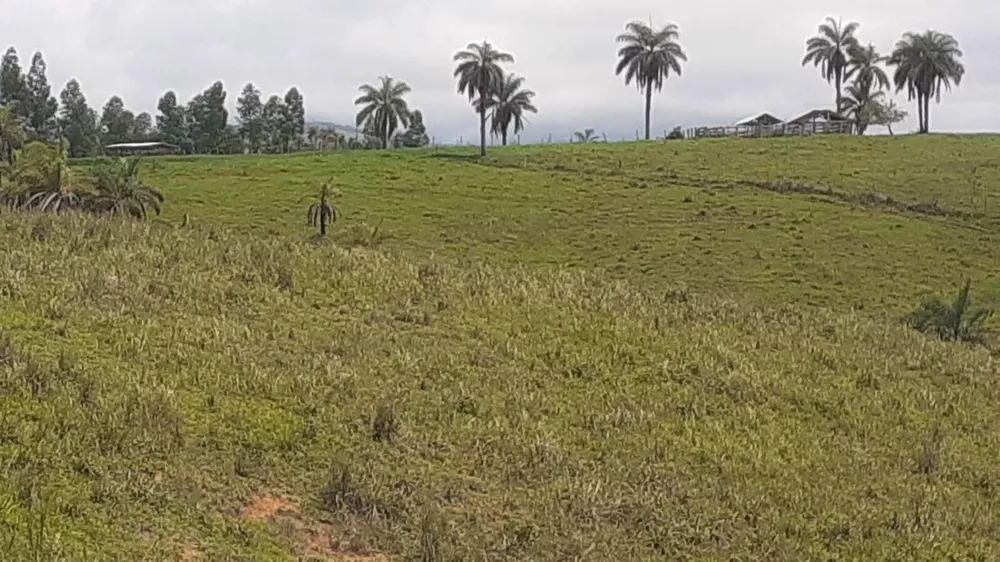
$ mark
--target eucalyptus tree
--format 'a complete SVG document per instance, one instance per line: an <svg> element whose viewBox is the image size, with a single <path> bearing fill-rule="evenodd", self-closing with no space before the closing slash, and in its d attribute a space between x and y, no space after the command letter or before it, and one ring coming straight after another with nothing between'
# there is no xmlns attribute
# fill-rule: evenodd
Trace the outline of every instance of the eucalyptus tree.
<svg viewBox="0 0 1000 562"><path fill-rule="evenodd" d="M22 121L16 114L11 106L0 106L0 160L9 166L14 165L16 150L21 148L26 139L26 135Z"/></svg>

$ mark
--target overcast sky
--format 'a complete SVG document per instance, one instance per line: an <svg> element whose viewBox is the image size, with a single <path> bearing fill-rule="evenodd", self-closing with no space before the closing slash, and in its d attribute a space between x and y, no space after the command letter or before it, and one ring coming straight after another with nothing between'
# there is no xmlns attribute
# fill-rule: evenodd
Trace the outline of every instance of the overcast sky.
<svg viewBox="0 0 1000 562"><path fill-rule="evenodd" d="M805 41L827 14L861 22L859 38L888 53L903 31L933 28L955 35L965 53L966 77L962 85L931 110L931 127L937 131L1000 131L1000 41L996 33L1000 3L988 0L767 0L703 0L688 2L633 0L491 0L463 1L341 0L0 0L0 41L17 46L25 69L35 49L44 52L56 95L71 76L79 79L91 105L100 108L113 93L122 96L130 110L154 113L157 100L169 88L186 100L220 78L227 86L231 111L242 85L251 80L267 94L284 92L293 84L304 93L309 118L352 124L357 86L387 73L412 85L411 106L423 110L430 135L445 143L477 136L478 124L466 98L456 93L451 56L469 42L485 38L516 57L509 69L527 77L527 86L537 92L538 115L532 116L521 142L535 142L544 137L565 138L575 130L591 127L613 139L632 138L642 125L643 96L613 73L617 48L614 39L626 22L635 19L677 23L689 58L681 77L672 77L653 101L653 130L659 133L674 126L723 125L766 109L785 119L812 108L832 106L834 94L814 67L801 67ZM916 129L915 115L900 130ZM904 94L897 99L915 114Z"/></svg>

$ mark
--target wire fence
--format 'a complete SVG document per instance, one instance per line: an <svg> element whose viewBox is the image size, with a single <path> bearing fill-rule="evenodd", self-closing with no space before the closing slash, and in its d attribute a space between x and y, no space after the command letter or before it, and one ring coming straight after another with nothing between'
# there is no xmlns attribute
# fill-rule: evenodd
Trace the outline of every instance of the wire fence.
<svg viewBox="0 0 1000 562"><path fill-rule="evenodd" d="M676 128L672 131L664 130L662 136L655 136L656 140L716 138L764 138L834 134L850 135L854 133L856 127L852 121L817 121L801 123L784 123L773 125L750 125L682 128ZM570 135L559 135L547 134L537 137L524 137L517 135L512 138L509 143L514 145L531 144L569 144L595 142L625 142L642 140L643 136L637 128L632 139L621 135L616 138L610 138L605 134L594 134L574 133ZM479 147L479 137L468 139L460 135L454 142L438 144L432 136L431 146L456 146ZM488 146L494 147L502 144L501 140L494 137L487 137Z"/></svg>

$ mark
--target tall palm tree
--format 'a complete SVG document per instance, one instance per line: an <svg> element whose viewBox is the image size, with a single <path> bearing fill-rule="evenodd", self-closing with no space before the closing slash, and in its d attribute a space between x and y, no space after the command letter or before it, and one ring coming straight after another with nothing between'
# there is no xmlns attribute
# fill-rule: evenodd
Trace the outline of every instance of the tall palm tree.
<svg viewBox="0 0 1000 562"><path fill-rule="evenodd" d="M626 32L617 36L616 42L625 44L618 51L619 62L616 67L616 76L624 72L626 85L634 81L640 91L645 90L645 139L650 140L651 101L653 90L662 91L663 84L672 71L675 75L681 76L681 62L687 62L687 56L678 42L679 36L678 26L669 22L662 28L657 30L642 22L634 21L626 24Z"/></svg>
<svg viewBox="0 0 1000 562"><path fill-rule="evenodd" d="M933 96L939 104L942 90L950 91L952 84L959 86L965 73L965 68L961 61L963 54L956 39L951 35L933 30L928 30L922 33L908 32L896 44L888 64L896 67L892 78L898 92L906 88L909 100L917 99L919 122L919 132L924 133L929 132L929 114L930 100Z"/></svg>
<svg viewBox="0 0 1000 562"><path fill-rule="evenodd" d="M515 135L520 133L524 128L525 112L537 113L537 109L532 102L535 92L521 89L525 78L512 74L502 75L499 86L486 106L491 110L491 134L501 136L502 145L507 145L509 127L513 122Z"/></svg>
<svg viewBox="0 0 1000 562"><path fill-rule="evenodd" d="M878 91L889 89L890 83L887 73L880 65L888 61L888 57L884 57L878 52L873 44L869 44L867 47L857 46L851 49L849 55L849 66L844 76L845 80L853 78L855 82L873 87Z"/></svg>
<svg viewBox="0 0 1000 562"><path fill-rule="evenodd" d="M573 138L574 142L583 143L588 143L595 142L599 139L594 129L590 128L586 128L583 132L578 131L574 133Z"/></svg>
<svg viewBox="0 0 1000 562"><path fill-rule="evenodd" d="M458 79L458 93L468 95L470 102L475 100L476 110L480 117L481 156L486 156L486 133L487 105L493 94L499 90L503 82L502 63L514 63L513 55L496 50L489 42L484 40L482 44L470 43L466 49L455 54L453 60L459 63L452 75Z"/></svg>
<svg viewBox="0 0 1000 562"><path fill-rule="evenodd" d="M827 17L824 23L818 27L818 34L806 41L806 54L802 61L802 66L812 63L820 68L824 78L829 82L833 81L836 89L835 107L838 112L842 109L842 85L850 63L850 52L858 46L858 42L854 34L860 26L856 21L843 25L842 21Z"/></svg>
<svg viewBox="0 0 1000 562"><path fill-rule="evenodd" d="M869 44L866 48L858 45L850 50L849 67L843 78L847 79L854 78L852 82L845 87L840 109L853 118L857 125L857 134L863 135L870 124L873 111L872 104L881 103L884 97L884 91L889 89L889 79L884 69L879 65L889 59L879 54L873 45Z"/></svg>
<svg viewBox="0 0 1000 562"><path fill-rule="evenodd" d="M149 209L160 215L164 197L158 190L142 181L139 176L140 158L118 158L111 160L103 161L96 166L94 172L96 193L89 203L96 211L142 219L146 219Z"/></svg>
<svg viewBox="0 0 1000 562"><path fill-rule="evenodd" d="M355 105L365 105L356 116L356 126L363 126L373 131L381 143L381 148L386 149L389 145L389 140L400 126L407 127L410 120L410 113L404 96L412 91L407 83L402 81L396 82L392 77L384 76L380 78L381 85L377 88L369 84L362 85L359 89L362 95L355 100Z"/></svg>

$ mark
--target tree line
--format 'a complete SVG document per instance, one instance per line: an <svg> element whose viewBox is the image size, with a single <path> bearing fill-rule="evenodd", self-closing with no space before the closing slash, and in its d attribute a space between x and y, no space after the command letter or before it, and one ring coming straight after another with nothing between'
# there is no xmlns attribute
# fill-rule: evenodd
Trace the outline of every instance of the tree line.
<svg viewBox="0 0 1000 562"><path fill-rule="evenodd" d="M884 96L894 85L896 93L906 90L909 99L917 101L920 133L929 133L929 108L932 97L939 103L943 92L960 83L965 72L961 59L963 55L954 36L934 30L904 33L889 57L882 56L872 43L864 47L854 35L860 26L856 21L843 26L841 21L829 17L819 27L819 35L806 40L806 54L801 65L815 64L836 88L835 111L855 121L857 134L862 134L873 124L886 125L892 134L892 125L905 119L907 114ZM511 124L516 135L523 129L526 113L538 113L533 101L534 91L523 89L524 78L507 72L502 65L515 62L513 55L496 49L490 42L470 44L453 56L459 93L467 95L479 121L481 155L486 155L487 123L491 135L500 137L505 145ZM623 77L626 85L634 84L644 96L645 139L649 141L653 92L660 92L669 76L680 76L688 57L679 41L680 33L677 24L667 23L659 28L641 21L631 21L615 39L620 45L615 74ZM379 106L373 110L382 126L394 129L397 123L406 124L394 111L408 90L404 82L394 91L391 82L383 82L382 90L363 86L365 95L356 102L368 104L358 116L359 123L368 117L371 104ZM574 135L579 142L591 142L597 138L591 131ZM883 66L895 67L891 82ZM678 127L671 135L680 134Z"/></svg>
<svg viewBox="0 0 1000 562"><path fill-rule="evenodd" d="M35 52L28 72L23 72L16 47L9 47L0 63L0 106L10 110L6 116L22 125L28 141L41 141L53 144L64 138L68 143L68 155L72 157L96 156L102 153L105 146L120 143L160 141L176 145L187 154L284 153L305 149L376 148L381 135L377 130L377 123L358 123L365 129L353 138L329 128L311 127L306 130L304 97L296 87L291 87L284 96L272 95L265 101L260 90L252 83L245 84L236 103L235 123L231 122L226 105L227 93L221 80L216 82L184 104L174 91L168 91L158 100L156 116L130 111L120 96L112 96L99 112L90 106L78 80L70 79L56 100L47 78L47 68L42 52ZM400 146L421 146L429 143L421 113L407 114L406 123L416 126L392 141Z"/></svg>
<svg viewBox="0 0 1000 562"><path fill-rule="evenodd" d="M171 90L159 99L155 121L148 113L132 114L118 95L111 98L99 114L89 107L78 82L70 79L56 102L47 80L45 63L41 53L35 53L29 71L23 74L15 47L9 48L0 65L0 106L8 107L25 127L30 138L44 140L67 139L71 156L97 155L106 144L154 139L175 144L188 153L282 153L306 148L380 148L428 145L422 112L410 109L404 97L412 91L408 83L383 75L377 85L361 85L356 124L365 136L351 139L336 131L313 129L306 132L304 98L294 86L284 96L272 95L264 103L261 91L249 82L237 101L237 124L229 124L224 85L218 81L184 105ZM958 42L951 35L934 30L904 33L889 56L883 56L872 43L863 45L856 36L860 24L827 18L819 27L817 35L808 39L802 65L814 64L835 88L834 109L855 121L860 135L873 123L890 126L907 115L884 97L893 87L917 102L920 133L930 132L930 102L961 83L965 70ZM459 94L467 95L479 122L481 154L486 155L486 132L507 144L509 133L519 134L527 123L526 113L538 113L533 101L535 92L524 88L525 79L503 67L514 62L514 57L486 41L471 44L453 56ZM616 39L620 46L615 74L624 76L625 85L634 84L645 97L645 138L649 140L653 93L660 92L669 76L680 76L688 57L680 43L679 26L670 22L659 28L633 20ZM894 67L891 81L885 67Z"/></svg>
<svg viewBox="0 0 1000 562"><path fill-rule="evenodd" d="M861 24L827 17L818 29L818 34L806 41L806 54L802 61L802 66L812 63L820 69L827 82L833 84L835 89L834 107L856 120L859 135L872 123L890 121L883 113L894 110L891 103L885 103L885 95L894 85L896 93L906 90L908 100L917 102L918 116L918 133L930 132L930 101L933 97L940 104L941 94L960 84L966 70L961 61L963 54L956 39L951 35L934 30L904 33L888 57L881 55L873 44L863 45L856 36ZM882 65L895 68L891 81Z"/></svg>

